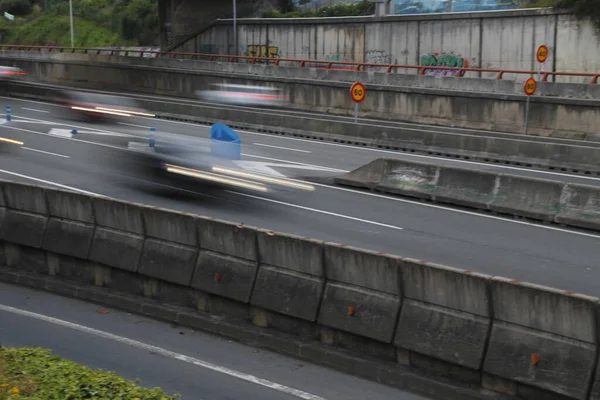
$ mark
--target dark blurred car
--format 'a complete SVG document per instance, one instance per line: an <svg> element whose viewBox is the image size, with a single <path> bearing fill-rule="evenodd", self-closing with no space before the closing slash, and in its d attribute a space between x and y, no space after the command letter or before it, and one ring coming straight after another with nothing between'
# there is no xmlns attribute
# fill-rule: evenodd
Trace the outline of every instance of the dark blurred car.
<svg viewBox="0 0 600 400"><path fill-rule="evenodd" d="M60 102L58 103L68 108L65 116L77 119L82 119L87 121L102 122L118 119L138 116L151 117L155 117L155 115L142 108L135 100L125 97L88 92L74 91L63 91Z"/></svg>

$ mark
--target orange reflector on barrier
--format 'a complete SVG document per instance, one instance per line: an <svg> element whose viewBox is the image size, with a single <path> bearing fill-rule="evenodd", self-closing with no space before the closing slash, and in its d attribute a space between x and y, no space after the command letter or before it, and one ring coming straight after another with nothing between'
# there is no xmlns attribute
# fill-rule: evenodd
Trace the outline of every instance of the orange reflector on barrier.
<svg viewBox="0 0 600 400"><path fill-rule="evenodd" d="M222 277L220 273L216 273L215 276L215 281L220 282L222 278Z"/></svg>
<svg viewBox="0 0 600 400"><path fill-rule="evenodd" d="M349 316L353 316L355 313L355 308L351 306L348 309L348 314Z"/></svg>

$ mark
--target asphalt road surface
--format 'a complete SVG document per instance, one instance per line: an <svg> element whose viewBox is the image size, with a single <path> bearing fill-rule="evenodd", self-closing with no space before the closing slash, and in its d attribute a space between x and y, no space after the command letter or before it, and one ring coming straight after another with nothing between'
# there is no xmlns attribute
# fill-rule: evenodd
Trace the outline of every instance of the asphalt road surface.
<svg viewBox="0 0 600 400"><path fill-rule="evenodd" d="M170 187L132 178L127 170L116 170L110 160L125 156L125 152L117 147L109 147L106 143L117 135L148 136L150 126L161 132L208 138L208 128L192 124L140 118L131 118L119 124L105 125L78 124L57 118L59 107L49 104L2 98L13 107L13 121L0 125L0 135L23 141L25 145L16 154L3 156L0 160L0 178L5 179L67 187L135 202L204 215L294 234L440 263L470 270L522 280L592 295L599 295L597 282L600 278L600 266L597 262L600 235L515 220L404 199L318 184L316 191L269 194L252 194L231 190L208 190L199 185L195 187ZM342 173L381 157L418 159L484 170L500 170L510 173L598 185L600 178L588 177L420 156L253 133L240 133L243 145L243 159L267 163L295 165L295 173L302 175L321 174L332 176ZM79 128L78 140L48 135L51 129L68 129Z"/></svg>
<svg viewBox="0 0 600 400"><path fill-rule="evenodd" d="M348 375L188 329L109 309L107 314L97 312L106 309L102 306L29 289L0 283L0 345L10 347L40 347L51 349L54 354L89 367L114 372L128 379L139 379L144 387L161 387L170 394L180 393L182 400L299 400L427 400L422 397ZM263 380L253 384L256 377Z"/></svg>

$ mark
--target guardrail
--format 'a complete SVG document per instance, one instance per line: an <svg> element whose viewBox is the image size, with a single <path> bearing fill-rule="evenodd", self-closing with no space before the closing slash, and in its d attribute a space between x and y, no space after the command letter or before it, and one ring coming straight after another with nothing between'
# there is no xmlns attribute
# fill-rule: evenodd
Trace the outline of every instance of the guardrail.
<svg viewBox="0 0 600 400"><path fill-rule="evenodd" d="M135 50L120 50L112 49L47 46L0 45L0 50L63 52L91 54L107 54L111 56L125 54L124 56L140 56L149 55L155 58L187 59L196 60L202 58L212 61L238 62L243 61L253 64L260 63L265 63L278 66L282 63L296 64L300 67L308 67L335 70L362 71L375 68L383 69L389 74L399 69L418 70L418 74L424 74L426 70L457 71L454 75L463 76L468 72L489 73L496 73L496 79L503 79L504 74L531 75L536 75L538 71L526 70L459 67L437 66L426 66L403 64L383 64L341 61L262 57L250 56L240 56L220 54L211 54L180 52L170 52ZM541 74L541 81L546 82L550 76L590 77L590 84L597 84L600 73L548 71Z"/></svg>

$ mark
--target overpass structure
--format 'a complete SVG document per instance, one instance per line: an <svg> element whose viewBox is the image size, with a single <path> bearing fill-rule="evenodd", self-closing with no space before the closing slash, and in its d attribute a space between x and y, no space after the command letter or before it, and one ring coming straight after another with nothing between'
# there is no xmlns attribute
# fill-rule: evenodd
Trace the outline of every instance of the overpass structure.
<svg viewBox="0 0 600 400"><path fill-rule="evenodd" d="M0 279L95 301L229 337L439 399L599 399L598 350L598 293L599 147L595 137L597 107L593 100L566 97L570 93L595 93L597 85L548 83L532 104L532 125L539 136L523 135L514 122L524 109L519 83L495 79L441 78L426 76L177 59L2 50L0 61L24 69L32 81L4 84L2 100L12 107L12 119L0 124L1 133L17 148L0 159L0 178L19 182L0 182ZM207 125L224 121L237 129L243 143L242 156L262 167L284 166L317 187L316 192L269 195L142 182L112 161L128 156L129 141L147 142L150 128L191 138L207 136ZM69 86L78 90L110 90L138 100L160 118L136 117L106 127L58 119L60 92ZM257 83L281 87L293 99L293 108L279 110L224 106L199 102L192 95L212 82ZM357 79L366 83L369 93L358 124L350 117L349 85ZM432 115L453 117L469 126L431 125ZM158 188L194 197L156 196ZM371 189L377 193L337 186L335 182ZM513 128L513 132L494 130L492 123ZM404 123L404 115L422 119ZM389 119L399 108L406 114Z"/></svg>
<svg viewBox="0 0 600 400"><path fill-rule="evenodd" d="M217 19L233 18L233 3L229 1L197 0L158 0L159 19L160 29L160 48L166 50L177 48L181 42L193 37L210 25ZM240 17L252 17L265 6L269 8L272 2L263 0L236 0L237 14Z"/></svg>

